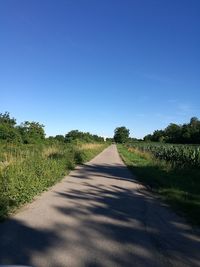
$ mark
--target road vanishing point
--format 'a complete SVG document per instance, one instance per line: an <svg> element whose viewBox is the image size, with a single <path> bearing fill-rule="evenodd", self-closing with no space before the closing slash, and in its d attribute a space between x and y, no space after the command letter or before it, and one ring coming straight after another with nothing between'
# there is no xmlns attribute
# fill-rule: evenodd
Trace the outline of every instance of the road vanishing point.
<svg viewBox="0 0 200 267"><path fill-rule="evenodd" d="M129 171L120 158L115 145L112 145L88 163L78 167L60 182L38 197L32 203L27 205L0 225L0 264L20 264L38 267L129 267L153 267L172 266L181 267L200 266L200 236L183 219L179 217L141 185Z"/></svg>

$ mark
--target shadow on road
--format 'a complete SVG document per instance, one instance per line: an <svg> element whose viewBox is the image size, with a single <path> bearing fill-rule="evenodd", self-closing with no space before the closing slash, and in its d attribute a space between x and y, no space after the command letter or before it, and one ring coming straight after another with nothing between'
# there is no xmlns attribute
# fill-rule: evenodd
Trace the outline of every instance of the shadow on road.
<svg viewBox="0 0 200 267"><path fill-rule="evenodd" d="M130 185L135 181L131 174L126 167L119 165L115 166L103 165L86 165L78 172L73 172L74 187L65 189L61 192L56 192L56 198L63 198L66 204L59 206L55 204L54 208L62 215L74 222L69 224L67 219L65 223L56 224L54 228L48 231L35 229L28 226L21 222L14 219L10 219L0 225L0 263L19 264L32 265L32 255L39 252L42 257L48 250L57 249L57 244L65 246L66 252L66 263L62 266L67 266L67 258L77 259L81 264L79 266L95 267L110 266L146 266L150 267L171 266L200 266L200 245L199 241L189 228L184 225L181 220L149 195L142 194ZM61 267L60 263L56 261L48 266ZM101 178L97 183L91 180L93 176ZM76 189L77 179L79 178L78 183L80 188ZM124 182L122 187L119 182L115 182L120 180ZM107 185L103 179L110 179Z"/></svg>
<svg viewBox="0 0 200 267"><path fill-rule="evenodd" d="M58 242L59 237L52 231L39 230L28 226L22 222L14 219L9 219L5 222L0 224L0 264L12 264L27 265L31 265L31 254L36 251L41 252L41 257L43 252L49 247L57 242Z"/></svg>

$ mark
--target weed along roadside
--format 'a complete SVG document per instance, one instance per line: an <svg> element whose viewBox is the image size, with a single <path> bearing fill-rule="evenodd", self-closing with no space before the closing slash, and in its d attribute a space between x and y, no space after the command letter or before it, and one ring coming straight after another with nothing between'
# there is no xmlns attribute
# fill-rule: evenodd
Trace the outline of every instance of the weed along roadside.
<svg viewBox="0 0 200 267"><path fill-rule="evenodd" d="M154 192L159 194L163 200L167 201L178 213L182 215L191 223L195 225L200 225L200 198L199 194L200 188L200 168L189 168L185 167L175 166L163 160L156 159L151 153L142 151L138 149L134 148L131 149L124 145L118 145L118 150L120 155L124 162L131 171L135 174L139 181L149 186Z"/></svg>
<svg viewBox="0 0 200 267"><path fill-rule="evenodd" d="M0 164L0 220L2 220L22 205L32 201L35 196L46 190L60 180L71 170L78 164L81 164L90 160L106 148L109 145L105 143L90 143L86 144L80 144L78 145L72 144L30 145L30 146L22 144L14 145L2 144L0 152L1 161Z"/></svg>

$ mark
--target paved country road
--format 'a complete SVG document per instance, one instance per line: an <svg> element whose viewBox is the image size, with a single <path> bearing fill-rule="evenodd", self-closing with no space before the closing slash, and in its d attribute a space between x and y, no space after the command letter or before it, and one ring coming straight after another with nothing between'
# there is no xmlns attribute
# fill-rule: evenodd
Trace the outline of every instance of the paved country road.
<svg viewBox="0 0 200 267"><path fill-rule="evenodd" d="M175 266L181 267L200 266L200 239L184 221L177 216L157 200L141 186L137 182L122 162L117 152L116 146L112 145L89 163L79 167L49 191L44 193L39 197L5 222L0 224L0 264L17 264L32 265L36 267L67 267L136 266L140 267Z"/></svg>

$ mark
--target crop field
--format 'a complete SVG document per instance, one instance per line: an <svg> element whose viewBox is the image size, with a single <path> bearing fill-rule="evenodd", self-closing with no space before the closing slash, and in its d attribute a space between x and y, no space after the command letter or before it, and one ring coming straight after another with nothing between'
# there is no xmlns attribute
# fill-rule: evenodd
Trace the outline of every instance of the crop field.
<svg viewBox="0 0 200 267"><path fill-rule="evenodd" d="M166 161L173 165L174 167L191 168L200 168L200 146L196 145L183 145L171 144L153 143L149 143L139 142L137 143L133 143L128 145L129 149L133 148L138 150L142 152L147 152L152 154L155 158Z"/></svg>
<svg viewBox="0 0 200 267"><path fill-rule="evenodd" d="M74 168L78 164L80 164L89 160L102 151L108 144L93 144L81 145L66 144L62 143L49 145L43 144L26 145L22 144L8 144L0 144L0 219L2 219L8 215L12 211L21 205L32 200L36 195L47 189L65 176L68 171Z"/></svg>
<svg viewBox="0 0 200 267"><path fill-rule="evenodd" d="M152 191L157 193L177 211L185 216L187 220L194 224L200 225L200 193L200 153L199 146L162 144L156 143L135 142L127 145L118 145L119 153L126 164L136 177L143 183L149 187Z"/></svg>

